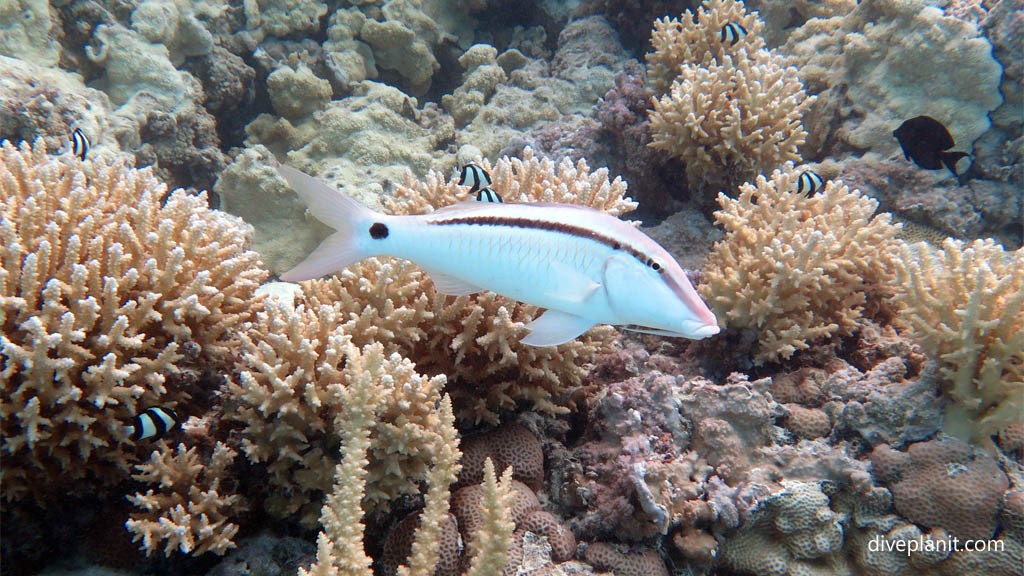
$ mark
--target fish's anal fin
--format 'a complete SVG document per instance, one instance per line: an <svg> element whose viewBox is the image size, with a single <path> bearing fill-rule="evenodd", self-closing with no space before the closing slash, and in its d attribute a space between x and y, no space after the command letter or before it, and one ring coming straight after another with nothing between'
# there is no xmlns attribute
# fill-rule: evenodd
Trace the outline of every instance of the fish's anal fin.
<svg viewBox="0 0 1024 576"><path fill-rule="evenodd" d="M436 291L445 295L460 296L473 294L482 291L483 289L460 279L449 275L424 269L434 283Z"/></svg>
<svg viewBox="0 0 1024 576"><path fill-rule="evenodd" d="M595 325L595 321L556 310L550 309L525 327L531 330L530 334L521 339L521 342L527 345L540 347L549 346L556 346L577 338Z"/></svg>

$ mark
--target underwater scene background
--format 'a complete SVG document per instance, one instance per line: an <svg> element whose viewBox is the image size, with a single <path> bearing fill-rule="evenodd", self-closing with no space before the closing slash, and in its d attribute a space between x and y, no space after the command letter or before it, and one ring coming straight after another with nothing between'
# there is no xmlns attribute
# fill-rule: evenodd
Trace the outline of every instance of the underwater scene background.
<svg viewBox="0 0 1024 576"><path fill-rule="evenodd" d="M1024 0L709 0L702 2L651 0L0 0L0 571L7 574L313 575L920 576L1024 574L1024 95ZM308 173L381 213L423 214L480 196L466 170L489 175L491 199L583 205L633 222L677 259L722 330L703 340L664 337L601 324L565 344L538 348L522 342L544 310L490 291L448 296L416 263L390 257L368 258L324 278L292 283L278 279L331 235L275 168L279 162Z"/></svg>

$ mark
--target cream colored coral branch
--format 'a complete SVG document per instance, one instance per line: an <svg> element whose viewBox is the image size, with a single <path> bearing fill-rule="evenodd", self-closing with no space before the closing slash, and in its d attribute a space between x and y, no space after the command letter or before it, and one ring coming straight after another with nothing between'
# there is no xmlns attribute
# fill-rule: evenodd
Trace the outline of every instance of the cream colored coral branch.
<svg viewBox="0 0 1024 576"><path fill-rule="evenodd" d="M399 576L432 576L439 561L440 541L442 522L447 519L450 501L450 486L456 479L461 468L458 462L460 457L458 433L455 427L455 420L450 397L446 395L441 399L440 412L440 427L435 445L433 466L427 477L427 491L424 508L420 516L420 522L413 544L408 566L399 566L398 571Z"/></svg>
<svg viewBox="0 0 1024 576"><path fill-rule="evenodd" d="M882 306L891 295L899 227L891 224L889 214L873 215L878 203L837 181L828 181L822 191L811 196L796 193L797 172L789 165L766 178L758 175L755 184L743 184L736 199L720 194L718 199L721 209L715 213L716 223L725 229L726 237L714 246L707 260L699 291L725 326L752 330L758 335L759 346L754 360L761 362L787 358L813 343L838 333L850 333L856 329L869 301Z"/></svg>
<svg viewBox="0 0 1024 576"><path fill-rule="evenodd" d="M506 468L499 483L497 479L492 461L488 456L484 463L483 493L481 503L483 510L480 529L475 533L469 545L472 559L466 576L494 576L502 573L508 561L508 552L511 546L515 525L512 519L511 509L515 499L515 494L512 487L512 467Z"/></svg>
<svg viewBox="0 0 1024 576"><path fill-rule="evenodd" d="M345 384L339 383L330 386L330 393L337 396L345 408L334 420L334 424L340 431L342 446L342 459L335 469L335 481L332 493L326 498L321 514L322 530L318 537L318 559L308 571L299 569L300 576L372 576L371 559L366 554L363 544L362 501L365 490L371 429L380 403L378 389L380 380L385 377L383 347L378 344L359 349L344 336L331 336L342 341L332 346L343 351L346 363Z"/></svg>
<svg viewBox="0 0 1024 576"><path fill-rule="evenodd" d="M221 486L221 478L238 453L218 441L207 461L200 457L196 447L187 448L181 443L173 453L165 444L152 453L149 461L135 466L137 472L132 477L139 481L158 485L156 489L126 497L137 507L125 525L136 543L141 540L143 550L149 555L159 548L162 541L164 555L169 556L176 550L197 555L210 551L222 555L235 546L233 539L239 528L236 524L229 522L230 515L242 506L241 496L224 492Z"/></svg>
<svg viewBox="0 0 1024 576"><path fill-rule="evenodd" d="M902 245L897 268L900 284L896 298L901 303L900 317L930 357L938 361L945 384L945 392L953 402L946 413L946 429L960 436L987 445L991 436L1010 424L1024 419L1024 248L1009 253L990 239L967 243L947 238L939 251L922 244Z"/></svg>
<svg viewBox="0 0 1024 576"><path fill-rule="evenodd" d="M148 169L140 170L98 156L85 163L70 155L50 155L41 141L16 148L5 141L0 148L0 352L3 384L0 388L0 419L4 465L0 468L4 498L17 499L62 481L84 478L111 483L125 479L134 456L121 424L153 405L176 406L190 396L186 385L167 386L187 368L226 361L237 340L237 333L258 303L253 292L267 273L260 268L258 255L246 249L249 228L238 219L210 209L205 196L167 191Z"/></svg>

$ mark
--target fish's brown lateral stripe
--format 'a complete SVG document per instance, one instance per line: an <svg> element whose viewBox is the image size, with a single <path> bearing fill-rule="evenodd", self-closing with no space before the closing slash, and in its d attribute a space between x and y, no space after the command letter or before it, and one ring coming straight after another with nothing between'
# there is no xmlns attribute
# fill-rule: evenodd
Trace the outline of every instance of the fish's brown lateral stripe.
<svg viewBox="0 0 1024 576"><path fill-rule="evenodd" d="M556 222L540 221L527 218L516 218L492 216L475 216L449 219L429 222L433 225L457 225L504 226L558 232L581 238L593 240L610 247L614 250L624 250L629 253L647 266L655 266L654 260L632 246L626 245L615 239L586 228ZM664 267L659 265L654 269L660 272L664 271Z"/></svg>

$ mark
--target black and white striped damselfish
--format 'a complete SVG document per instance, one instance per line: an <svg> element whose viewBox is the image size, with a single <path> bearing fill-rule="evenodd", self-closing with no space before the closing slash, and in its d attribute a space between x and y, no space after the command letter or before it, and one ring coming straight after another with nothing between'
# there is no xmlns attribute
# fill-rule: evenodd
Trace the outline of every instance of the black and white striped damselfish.
<svg viewBox="0 0 1024 576"><path fill-rule="evenodd" d="M459 184L470 187L470 195L480 190L491 186L492 182L491 178L488 172L478 165L470 162L462 167L460 173Z"/></svg>
<svg viewBox="0 0 1024 576"><path fill-rule="evenodd" d="M72 149L72 153L83 161L85 160L90 146L90 143L88 138L80 128L75 128L72 132L71 137Z"/></svg>
<svg viewBox="0 0 1024 576"><path fill-rule="evenodd" d="M479 189L476 196L476 200L482 202L502 203L503 201L502 197L490 187Z"/></svg>
<svg viewBox="0 0 1024 576"><path fill-rule="evenodd" d="M280 277L286 281L301 281L331 273L371 256L387 255L414 261L429 274L440 294L465 295L486 290L548 310L526 327L532 331L521 342L535 346L554 346L576 338L597 324L628 326L630 330L697 339L707 338L720 332L715 316L697 294L681 267L666 250L630 223L586 206L552 203L462 202L423 215L387 215L373 211L324 183L287 166L277 166L278 171L305 202L313 215L336 230L301 263Z"/></svg>
<svg viewBox="0 0 1024 576"><path fill-rule="evenodd" d="M812 171L808 170L801 173L798 179L797 193L804 194L802 193L813 194L820 190L824 186L824 182L818 174Z"/></svg>
<svg viewBox="0 0 1024 576"><path fill-rule="evenodd" d="M151 407L135 416L129 425L125 425L125 433L130 436L133 441L148 440L155 440L161 438L177 426L178 418L174 411L165 407Z"/></svg>
<svg viewBox="0 0 1024 576"><path fill-rule="evenodd" d="M721 28L721 40L724 44L726 42L734 44L747 35L746 29L738 23L734 22L730 22Z"/></svg>

